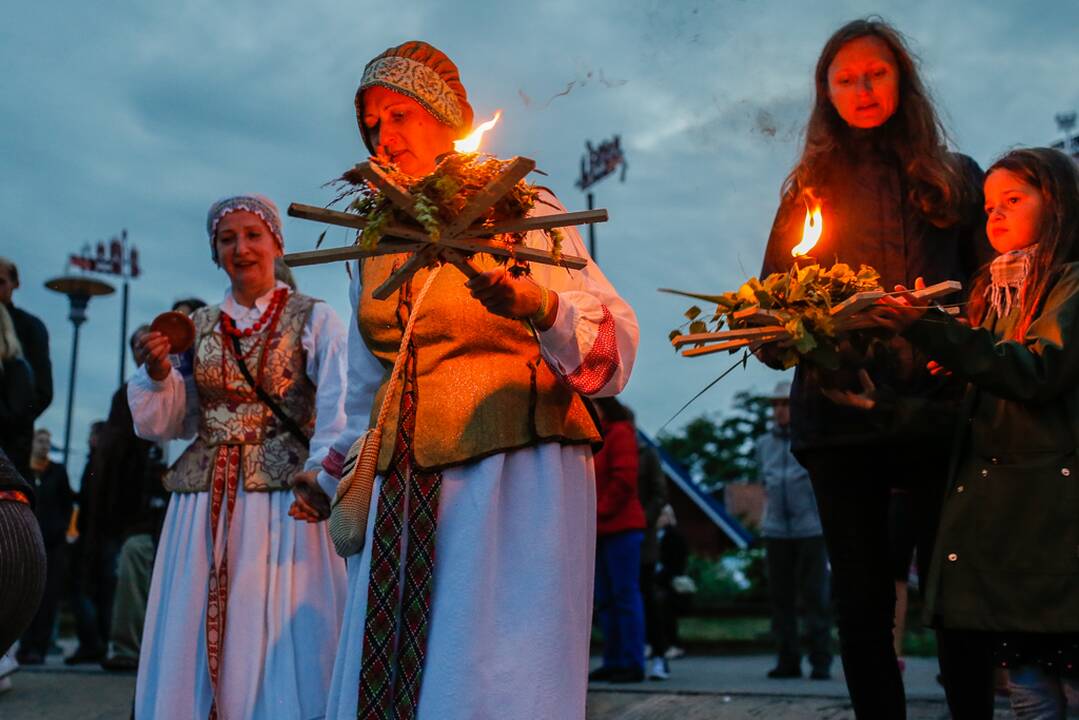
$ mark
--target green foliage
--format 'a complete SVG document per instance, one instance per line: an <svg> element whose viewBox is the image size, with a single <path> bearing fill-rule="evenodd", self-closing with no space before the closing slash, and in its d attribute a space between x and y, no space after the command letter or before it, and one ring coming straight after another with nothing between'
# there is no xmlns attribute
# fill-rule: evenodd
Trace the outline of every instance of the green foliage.
<svg viewBox="0 0 1079 720"><path fill-rule="evenodd" d="M452 153L441 161L433 172L425 177L415 178L399 171L392 165L379 166L390 179L415 197L416 219L396 206L353 171L346 172L340 179L338 200L353 197L348 208L367 219L367 223L356 239L362 248L372 248L384 237L389 226L421 227L435 243L440 240L443 231L472 199L508 166L509 162L478 153ZM478 221L486 226L527 216L539 199L540 191L536 186L521 180L496 202ZM551 251L556 257L560 256L564 235L560 229L544 230L551 243ZM494 240L509 245L523 242L525 233L506 233L493 236Z"/></svg>
<svg viewBox="0 0 1079 720"><path fill-rule="evenodd" d="M664 449L690 470L692 476L706 489L713 489L725 482L739 480L755 480L758 475L755 453L756 438L767 432L770 404L769 398L741 391L735 396L732 411L724 417L705 414L690 421L677 433L661 432L656 440Z"/></svg>
<svg viewBox="0 0 1079 720"><path fill-rule="evenodd" d="M718 295L682 294L716 304L716 312L711 318L712 330L719 331L726 325L729 329L740 329L748 326L748 321L733 319L733 313L750 308L771 312L790 335L790 344L779 349L779 359L787 369L806 359L817 365L831 369L838 367L838 347L847 334L839 332L831 315L831 308L859 292L879 290L879 274L871 267L862 264L856 272L847 264L837 263L828 269L816 264L801 267L796 262L788 272L770 274L763 281L753 277L736 291ZM707 325L696 318L700 309L695 306L686 311L690 333L707 332ZM683 333L680 327L669 334L672 340Z"/></svg>
<svg viewBox="0 0 1079 720"><path fill-rule="evenodd" d="M764 549L756 547L744 550L732 550L725 553L717 560L691 555L687 563L687 574L693 578L698 588L692 603L697 610L707 610L734 605L767 603L768 599Z"/></svg>

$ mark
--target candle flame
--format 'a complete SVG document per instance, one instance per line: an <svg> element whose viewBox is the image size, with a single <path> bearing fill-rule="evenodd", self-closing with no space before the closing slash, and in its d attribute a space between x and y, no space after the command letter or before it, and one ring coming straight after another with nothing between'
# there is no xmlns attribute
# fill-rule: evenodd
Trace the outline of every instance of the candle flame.
<svg viewBox="0 0 1079 720"><path fill-rule="evenodd" d="M457 152L468 153L478 152L483 137L485 133L493 128L499 120L501 115L501 111L497 111L492 119L483 123L474 130L470 135L463 139L454 142L454 147Z"/></svg>
<svg viewBox="0 0 1079 720"><path fill-rule="evenodd" d="M823 226L821 208L819 202L810 210L808 203L804 223L801 241L792 249L792 256L797 257L807 255L815 246L821 237Z"/></svg>

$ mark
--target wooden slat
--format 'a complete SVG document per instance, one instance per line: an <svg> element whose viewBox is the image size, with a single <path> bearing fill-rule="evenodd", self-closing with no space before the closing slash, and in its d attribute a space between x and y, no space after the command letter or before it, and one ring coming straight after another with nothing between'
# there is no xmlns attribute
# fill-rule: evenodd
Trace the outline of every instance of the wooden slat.
<svg viewBox="0 0 1079 720"><path fill-rule="evenodd" d="M285 254L282 260L290 267L298 267L350 260L360 258L414 251L424 247L425 243L388 239L384 239L371 249L364 249L356 245Z"/></svg>
<svg viewBox="0 0 1079 720"><path fill-rule="evenodd" d="M463 232L462 236L474 235L479 236L490 235L513 232L523 232L604 222L609 220L608 210L603 208L594 210L563 213L542 216L528 217L500 222L487 227L477 225L473 225Z"/></svg>
<svg viewBox="0 0 1079 720"><path fill-rule="evenodd" d="M917 298L923 300L930 300L949 295L962 289L962 283L954 280L943 281L919 290L912 291L912 295Z"/></svg>
<svg viewBox="0 0 1079 720"><path fill-rule="evenodd" d="M376 187L392 203L406 212L413 217L416 217L416 199L409 192L389 178L379 166L372 162L363 162L356 166L356 171L362 178Z"/></svg>
<svg viewBox="0 0 1079 720"><path fill-rule="evenodd" d="M838 320L846 318L862 310L875 303L886 294L884 291L865 291L853 295L831 309L831 316Z"/></svg>
<svg viewBox="0 0 1079 720"><path fill-rule="evenodd" d="M752 306L731 314L731 317L736 320L742 320L754 325L778 325L782 324L780 316L773 311L762 310L757 306Z"/></svg>
<svg viewBox="0 0 1079 720"><path fill-rule="evenodd" d="M384 300L388 298L395 292L418 270L434 262L438 250L433 247L428 247L413 255L394 272L377 288L373 291L372 295L375 299Z"/></svg>
<svg viewBox="0 0 1079 720"><path fill-rule="evenodd" d="M290 216L345 227L360 229L364 228L367 224L366 218L355 214L331 210L320 207L296 203L291 203L286 214ZM395 237L423 241L429 239L425 231L418 228L410 228L399 225L388 225L384 231L384 237Z"/></svg>
<svg viewBox="0 0 1079 720"><path fill-rule="evenodd" d="M502 257L515 258L525 261L565 267L572 269L583 269L587 263L587 259L582 257L570 255L563 255L556 259L551 252L519 245L509 246L487 240L454 238L443 238L438 244L469 252L483 252Z"/></svg>
<svg viewBox="0 0 1079 720"><path fill-rule="evenodd" d="M535 161L531 159L522 157L515 157L501 174L492 180L481 190L477 193L447 227L444 233L444 237L454 238L464 231L517 183L535 168Z"/></svg>
<svg viewBox="0 0 1079 720"><path fill-rule="evenodd" d="M455 249L444 249L440 254L443 259L458 268L467 278L471 279L483 273L483 271L470 260Z"/></svg>
<svg viewBox="0 0 1079 720"><path fill-rule="evenodd" d="M786 335L786 331L776 327L762 327L758 328L747 328L715 332L690 334L677 337L671 341L675 348L690 344L726 341L740 339L757 339L782 335Z"/></svg>

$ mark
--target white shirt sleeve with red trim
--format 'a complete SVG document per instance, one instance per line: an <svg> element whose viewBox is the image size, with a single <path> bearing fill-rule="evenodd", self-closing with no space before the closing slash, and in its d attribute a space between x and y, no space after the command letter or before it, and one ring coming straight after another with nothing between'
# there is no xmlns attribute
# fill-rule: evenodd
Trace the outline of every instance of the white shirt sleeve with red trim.
<svg viewBox="0 0 1079 720"><path fill-rule="evenodd" d="M557 293L559 305L556 318L551 328L539 333L541 351L548 364L572 388L584 395L595 397L612 396L622 391L628 382L636 356L639 339L639 328L635 312L619 295L588 253L576 227L563 228L562 253L589 258L587 266L580 271L532 263L532 277L536 282ZM560 201L544 189L531 215L540 216L566 212ZM544 233L535 231L528 234L526 241L530 247L549 249L550 242Z"/></svg>

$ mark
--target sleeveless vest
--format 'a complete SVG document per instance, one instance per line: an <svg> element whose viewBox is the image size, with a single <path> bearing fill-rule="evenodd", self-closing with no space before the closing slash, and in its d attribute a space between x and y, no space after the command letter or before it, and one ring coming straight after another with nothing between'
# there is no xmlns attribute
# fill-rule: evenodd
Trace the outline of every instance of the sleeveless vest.
<svg viewBox="0 0 1079 720"><path fill-rule="evenodd" d="M163 481L166 489L173 492L203 492L209 489L219 446L241 446L240 469L245 491L270 491L290 488L292 475L302 470L309 451L284 428L243 377L231 348L231 339L223 335L220 328L220 306L201 308L192 317L196 327L194 375L200 409L198 436L167 472ZM305 295L290 293L273 334L268 338L260 385L310 438L314 431L316 386L307 378L302 334L316 300ZM257 381L261 348L253 349L265 336L260 334L239 339L249 372Z"/></svg>
<svg viewBox="0 0 1079 720"><path fill-rule="evenodd" d="M412 447L416 464L421 470L432 471L543 442L582 444L598 441L600 436L580 396L557 377L540 355L539 344L527 323L490 314L463 286L467 279L452 266L440 272L422 302L411 339L416 352L416 424ZM376 422L396 354L400 347L404 325L397 312L400 292L381 302L370 295L402 261L391 256L379 256L362 260L362 286L357 321L364 342L386 371L372 406L371 427ZM387 471L395 444L404 381L400 383L389 408L383 432L378 470ZM410 283L415 293L425 284L430 270L424 269L416 273ZM479 254L472 259L486 271L497 266L491 257Z"/></svg>

